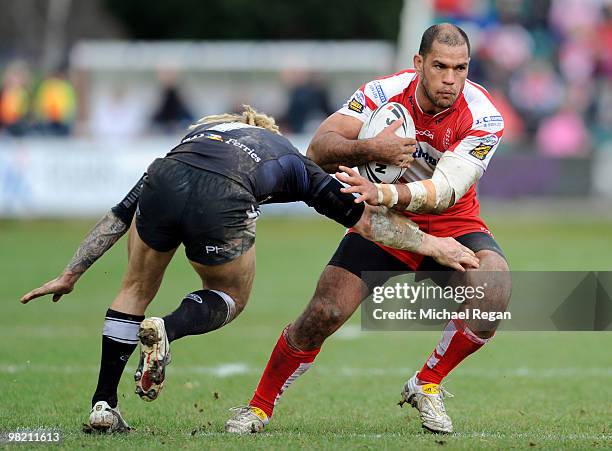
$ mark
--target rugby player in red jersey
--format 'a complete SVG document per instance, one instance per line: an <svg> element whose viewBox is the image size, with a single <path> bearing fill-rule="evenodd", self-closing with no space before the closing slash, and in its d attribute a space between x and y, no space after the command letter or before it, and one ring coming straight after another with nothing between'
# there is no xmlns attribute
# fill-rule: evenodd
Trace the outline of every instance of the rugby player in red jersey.
<svg viewBox="0 0 612 451"><path fill-rule="evenodd" d="M435 236L451 236L475 252L480 262L479 269L454 276L445 282L475 287L482 283L484 271L497 274L488 280L484 299L464 302L458 310L504 311L510 298L511 283L506 259L480 215L475 185L485 171L497 147L503 132L503 120L485 89L467 79L471 45L464 31L452 24L438 24L424 31L418 54L413 58L414 68L372 81L360 87L343 107L322 123L309 146L308 155L328 172L343 171L337 178L352 186L342 191L361 195L357 200L402 211L424 231ZM249 406L240 409L226 424L226 431L239 433L261 431L265 427L281 394L312 364L325 339L336 331L352 314L375 286L385 282L385 278L370 277L371 272L433 270L440 269L429 259L412 252L402 251L375 244L350 229L322 274L311 302L299 318L284 329L274 349ZM444 409L442 379L465 358L482 347L494 334L497 323L472 318L464 320L453 319L446 325L441 339L422 367L404 385L401 399L418 409L423 428L432 432L448 433L453 431L452 421ZM416 129L416 149L408 156L405 151L415 144L413 140L391 136L386 142L357 139L360 129L375 109L389 101L404 104L414 120ZM373 184L348 168L373 161L407 167L405 184Z"/></svg>

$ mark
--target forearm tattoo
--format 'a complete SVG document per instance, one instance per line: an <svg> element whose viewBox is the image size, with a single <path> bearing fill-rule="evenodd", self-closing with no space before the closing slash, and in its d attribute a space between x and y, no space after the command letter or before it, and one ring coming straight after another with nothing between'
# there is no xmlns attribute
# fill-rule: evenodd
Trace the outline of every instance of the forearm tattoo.
<svg viewBox="0 0 612 451"><path fill-rule="evenodd" d="M84 273L91 265L109 249L124 235L127 230L128 226L112 212L108 212L93 228L81 243L70 262L65 268L65 272L80 274Z"/></svg>
<svg viewBox="0 0 612 451"><path fill-rule="evenodd" d="M414 251L418 250L423 242L424 234L415 223L404 216L393 212L384 207L378 207L373 211L370 219L371 223L371 228L372 240L393 248Z"/></svg>

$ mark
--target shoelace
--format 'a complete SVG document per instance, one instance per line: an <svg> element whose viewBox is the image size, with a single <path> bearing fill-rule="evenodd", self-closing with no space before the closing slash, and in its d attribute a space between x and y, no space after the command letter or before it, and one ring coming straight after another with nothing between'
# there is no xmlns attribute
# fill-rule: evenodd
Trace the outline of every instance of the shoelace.
<svg viewBox="0 0 612 451"><path fill-rule="evenodd" d="M233 407L229 409L231 411L236 413L239 419L241 419L245 418L250 414L254 416L256 416L255 414L251 412L250 406L240 406L236 407Z"/></svg>
<svg viewBox="0 0 612 451"><path fill-rule="evenodd" d="M444 398L451 398L455 396L452 393L445 389L441 386L439 386L439 393L435 394L423 394L432 401L436 409L446 414L445 407L443 401Z"/></svg>
<svg viewBox="0 0 612 451"><path fill-rule="evenodd" d="M450 398L454 397L454 394L453 394L441 386L439 386L440 392L440 396L441 394L442 398Z"/></svg>

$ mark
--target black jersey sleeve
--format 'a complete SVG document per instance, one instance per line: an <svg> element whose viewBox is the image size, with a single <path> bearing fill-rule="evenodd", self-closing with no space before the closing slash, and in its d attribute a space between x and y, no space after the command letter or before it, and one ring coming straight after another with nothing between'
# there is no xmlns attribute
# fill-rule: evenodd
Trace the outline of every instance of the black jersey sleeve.
<svg viewBox="0 0 612 451"><path fill-rule="evenodd" d="M319 213L347 227L353 227L360 218L365 207L363 203L355 204L353 195L340 192L342 185L335 179L326 173L311 160L296 152L284 155L277 159L266 162L256 171L252 180L253 192L259 203L274 203L302 201L312 207Z"/></svg>
<svg viewBox="0 0 612 451"><path fill-rule="evenodd" d="M306 195L305 202L319 213L341 224L346 227L352 227L358 222L362 215L365 207L363 203L355 204L355 197L351 194L341 193L342 184L337 180L328 174L311 160L302 156L303 163L308 174L309 184L309 189Z"/></svg>
<svg viewBox="0 0 612 451"><path fill-rule="evenodd" d="M121 202L114 206L111 210L123 223L129 226L131 222L137 207L137 205L147 174L145 173L128 193Z"/></svg>
<svg viewBox="0 0 612 451"><path fill-rule="evenodd" d="M342 183L327 174L328 179L327 182L323 182L320 187L306 203L313 208L319 213L341 224L346 227L352 227L358 222L362 215L365 207L363 202L359 203L354 203L355 197L351 194L341 193Z"/></svg>
<svg viewBox="0 0 612 451"><path fill-rule="evenodd" d="M278 158L264 162L258 168L252 175L251 179L252 191L258 202L265 203L279 203L301 201L307 200L311 189L311 181L309 177L309 173L300 155L291 153L283 155Z"/></svg>

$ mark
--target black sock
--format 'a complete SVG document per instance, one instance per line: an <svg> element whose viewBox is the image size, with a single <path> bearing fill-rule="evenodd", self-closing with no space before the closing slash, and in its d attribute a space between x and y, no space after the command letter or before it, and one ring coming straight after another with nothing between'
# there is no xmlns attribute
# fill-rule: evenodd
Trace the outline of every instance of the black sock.
<svg viewBox="0 0 612 451"><path fill-rule="evenodd" d="M165 325L166 332L169 342L189 335L197 335L212 331L230 322L235 317L235 303L231 297L225 293L214 290L199 290L187 295L183 300L179 308L169 315L163 318Z"/></svg>
<svg viewBox="0 0 612 451"><path fill-rule="evenodd" d="M129 358L137 346L139 325L145 317L141 315L132 315L108 309L106 315L103 331L101 361L97 387L92 399L92 406L99 401L106 401L113 409L117 404L117 390L120 379Z"/></svg>

